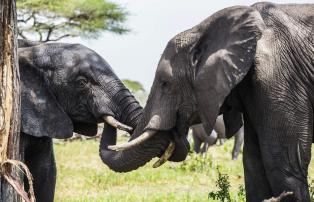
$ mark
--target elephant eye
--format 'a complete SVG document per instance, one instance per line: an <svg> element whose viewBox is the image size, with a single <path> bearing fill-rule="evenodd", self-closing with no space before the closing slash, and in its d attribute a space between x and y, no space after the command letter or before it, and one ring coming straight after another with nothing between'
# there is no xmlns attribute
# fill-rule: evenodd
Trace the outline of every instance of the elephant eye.
<svg viewBox="0 0 314 202"><path fill-rule="evenodd" d="M76 80L78 88L84 88L88 82L86 78L82 76L79 76Z"/></svg>
<svg viewBox="0 0 314 202"><path fill-rule="evenodd" d="M167 81L163 81L161 84L161 88L164 89L168 86L168 82Z"/></svg>
<svg viewBox="0 0 314 202"><path fill-rule="evenodd" d="M168 81L163 81L161 84L161 88L163 93L168 94L170 94L172 90L172 86L170 82Z"/></svg>

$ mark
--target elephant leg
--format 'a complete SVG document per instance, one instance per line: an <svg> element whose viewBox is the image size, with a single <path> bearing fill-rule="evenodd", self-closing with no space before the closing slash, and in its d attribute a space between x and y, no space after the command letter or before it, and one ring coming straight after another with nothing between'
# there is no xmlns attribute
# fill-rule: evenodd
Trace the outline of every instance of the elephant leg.
<svg viewBox="0 0 314 202"><path fill-rule="evenodd" d="M276 145L263 146L262 150L265 168L267 177L272 189L274 196L278 196L284 191L292 191L294 195L285 198L281 201L297 202L298 201L310 202L308 182L307 180L308 172L307 174L308 164L303 163L308 160L303 159L304 155L311 157L310 148L307 153L302 147L301 142L296 139L296 144L289 145L282 147L282 146L277 150L276 154L271 152L271 147ZM306 154L302 153L305 152Z"/></svg>
<svg viewBox="0 0 314 202"><path fill-rule="evenodd" d="M222 146L224 144L225 140L224 138L219 138L219 146Z"/></svg>
<svg viewBox="0 0 314 202"><path fill-rule="evenodd" d="M26 144L24 156L24 160L30 171L33 176L33 183L36 201L41 202L54 202L54 195L56 180L56 168L53 150L53 143L51 138L47 137L35 137L23 134L23 138ZM27 185L27 181L25 184Z"/></svg>
<svg viewBox="0 0 314 202"><path fill-rule="evenodd" d="M272 198L272 193L270 185L268 182L262 159L261 153L259 147L258 138L256 133L247 118L246 120L244 114L244 119L245 123L244 128L245 132L244 139L243 160L245 179L246 201L251 202L263 201L264 199Z"/></svg>
<svg viewBox="0 0 314 202"><path fill-rule="evenodd" d="M210 136L207 136L206 134L204 142L207 143L207 147L214 145L215 145L218 139L218 135L217 133L213 131Z"/></svg>
<svg viewBox="0 0 314 202"><path fill-rule="evenodd" d="M217 140L217 133L213 132L212 132L210 136L207 136L207 134L204 134L203 141L201 140L201 144L203 142L203 145L200 152L202 154L206 153L209 147L210 146L215 144Z"/></svg>
<svg viewBox="0 0 314 202"><path fill-rule="evenodd" d="M242 147L243 140L244 136L243 127L241 127L238 132L234 135L234 145L232 153L232 160L236 160L237 159Z"/></svg>
<svg viewBox="0 0 314 202"><path fill-rule="evenodd" d="M263 119L267 121L263 128L259 128L260 147L263 159L264 168L274 196L278 196L284 191L290 191L294 194L285 198L281 201L291 201L295 202L299 201L306 202L310 201L309 189L307 180L308 174L308 168L311 158L311 149L313 137L313 110L311 102L298 94L299 95L290 95L289 99L293 101L288 104L282 102L278 108L276 102L272 103L273 109L285 109L281 110L272 111L272 115L271 120L262 114Z"/></svg>
<svg viewBox="0 0 314 202"><path fill-rule="evenodd" d="M198 138L196 134L194 134L194 130L192 134L194 144L193 148L194 146L194 150L196 153L200 153L202 141Z"/></svg>
<svg viewBox="0 0 314 202"><path fill-rule="evenodd" d="M201 154L203 154L207 152L208 148L209 147L207 142L204 142L202 147L200 151Z"/></svg>
<svg viewBox="0 0 314 202"><path fill-rule="evenodd" d="M300 201L305 202L310 201L308 182L308 168L311 158L312 129L312 127L307 127L308 122L300 122L300 119L294 123L301 126L307 126L304 128L310 129L311 131L307 132L302 132L298 131L294 128L289 128L294 125L288 123L290 122L286 120L287 125L285 129L280 128L280 132L277 131L276 136L286 138L275 140L272 138L271 144L269 141L261 146L262 155L267 177L272 189L274 196L280 195L284 191L292 191L293 195L285 198L281 201L289 201L293 202ZM304 112L303 117L307 116Z"/></svg>

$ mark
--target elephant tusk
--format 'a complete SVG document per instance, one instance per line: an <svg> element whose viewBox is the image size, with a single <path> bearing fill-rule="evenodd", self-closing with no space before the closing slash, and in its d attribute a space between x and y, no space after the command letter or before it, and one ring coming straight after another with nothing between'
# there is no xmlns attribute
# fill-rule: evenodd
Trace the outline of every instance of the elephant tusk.
<svg viewBox="0 0 314 202"><path fill-rule="evenodd" d="M129 149L134 147L144 142L152 137L156 134L156 131L150 130L148 130L143 133L143 134L136 138L128 142L120 144L121 145L114 145L108 146L108 149L117 151Z"/></svg>
<svg viewBox="0 0 314 202"><path fill-rule="evenodd" d="M153 164L153 168L157 168L164 164L171 156L175 148L175 143L172 141L171 141L164 153L158 160L159 161L157 161Z"/></svg>
<svg viewBox="0 0 314 202"><path fill-rule="evenodd" d="M114 117L110 116L104 116L103 118L105 122L112 126L112 127L125 131L131 133L129 132L133 131L133 128L122 123L115 119Z"/></svg>

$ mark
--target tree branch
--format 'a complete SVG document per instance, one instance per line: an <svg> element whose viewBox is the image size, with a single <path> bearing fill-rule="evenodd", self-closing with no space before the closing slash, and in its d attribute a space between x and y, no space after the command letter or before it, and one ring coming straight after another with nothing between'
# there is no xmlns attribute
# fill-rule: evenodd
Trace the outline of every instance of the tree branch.
<svg viewBox="0 0 314 202"><path fill-rule="evenodd" d="M64 38L69 37L74 37L78 35L68 34L64 34L66 35L63 35L54 39L48 39L47 41L47 39L43 42L54 41L58 41Z"/></svg>
<svg viewBox="0 0 314 202"><path fill-rule="evenodd" d="M49 28L48 26L48 30L47 35L45 41L46 42L50 40L50 36L51 36L54 30L55 26L50 26Z"/></svg>
<svg viewBox="0 0 314 202"><path fill-rule="evenodd" d="M26 40L27 38L23 33L23 31L18 31L18 34L21 38Z"/></svg>
<svg viewBox="0 0 314 202"><path fill-rule="evenodd" d="M17 21L18 23L22 22L26 24L29 20L31 20L32 17L34 13L33 12L30 16L25 19L18 19Z"/></svg>

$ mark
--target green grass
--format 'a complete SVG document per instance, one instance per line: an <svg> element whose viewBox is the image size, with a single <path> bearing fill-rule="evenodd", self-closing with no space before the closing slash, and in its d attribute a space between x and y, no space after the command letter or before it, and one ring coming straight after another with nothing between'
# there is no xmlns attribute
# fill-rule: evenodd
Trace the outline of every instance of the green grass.
<svg viewBox="0 0 314 202"><path fill-rule="evenodd" d="M100 201L117 202L130 202L134 201L139 202L161 202L165 201L196 202L209 201L208 196L209 192L217 190L215 185L218 177L217 165L221 173L229 175L229 179L231 186L231 196L235 196L238 190L240 185L244 183L242 161L242 156L236 161L231 161L231 155L232 141L228 141L222 146L215 146L210 148L205 158L191 154L186 161L182 163L173 163L169 162L157 169L152 168L153 161L141 168L131 173L116 173L110 170L102 163L98 154L99 144L99 140L90 140L86 141L80 141L68 142L64 144L55 144L55 149L58 173L55 201L70 202ZM312 163L309 173L314 172L314 167Z"/></svg>

